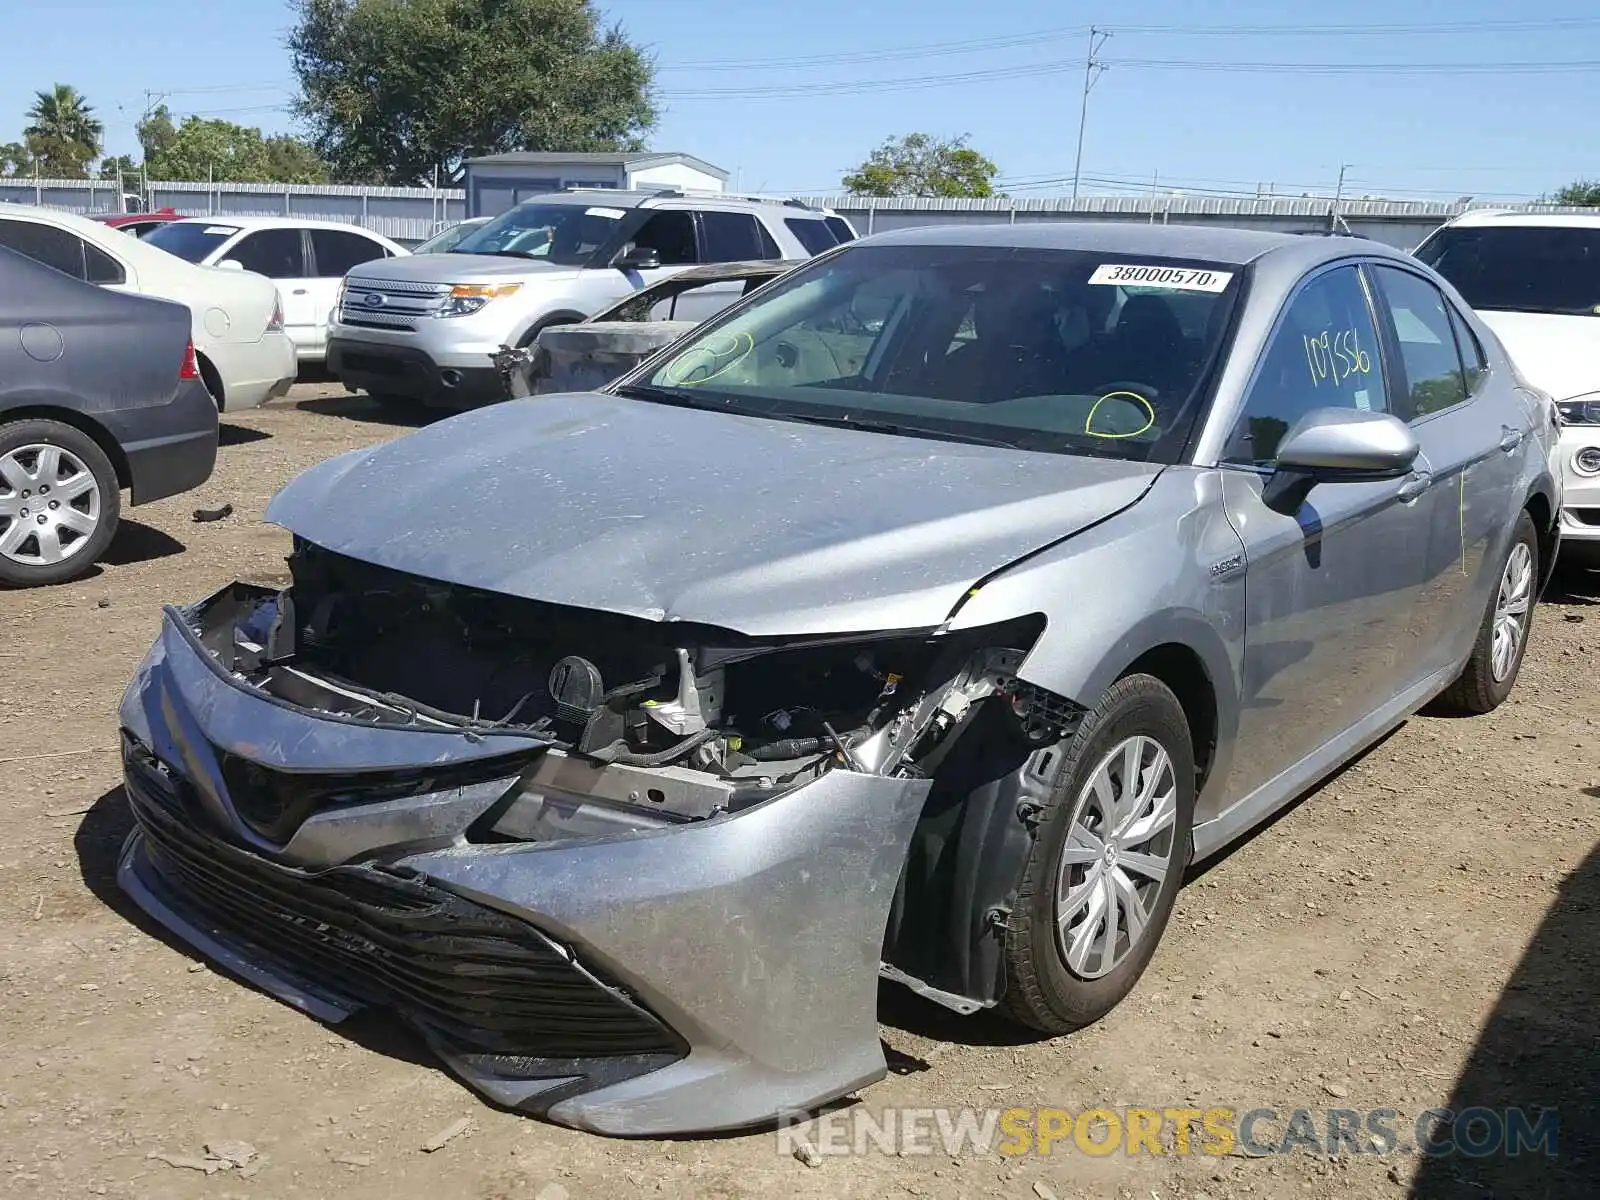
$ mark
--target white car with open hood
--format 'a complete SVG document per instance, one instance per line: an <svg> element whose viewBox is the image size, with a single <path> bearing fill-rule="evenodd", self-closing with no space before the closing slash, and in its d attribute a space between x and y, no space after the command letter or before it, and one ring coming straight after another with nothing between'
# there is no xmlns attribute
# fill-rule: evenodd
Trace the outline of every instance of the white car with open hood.
<svg viewBox="0 0 1600 1200"><path fill-rule="evenodd" d="M7 205L0 209L0 245L82 280L116 290L178 302L191 309L192 335L202 379L220 410L233 411L257 406L288 391L298 373L294 347L284 331L282 304L272 281L251 272L196 266L114 228L75 214L25 206Z"/></svg>

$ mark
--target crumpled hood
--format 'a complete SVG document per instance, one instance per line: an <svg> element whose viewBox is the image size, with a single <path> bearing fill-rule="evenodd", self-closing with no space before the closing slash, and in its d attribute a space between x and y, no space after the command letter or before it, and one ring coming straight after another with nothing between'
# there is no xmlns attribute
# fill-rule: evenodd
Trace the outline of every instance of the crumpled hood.
<svg viewBox="0 0 1600 1200"><path fill-rule="evenodd" d="M1526 380L1558 400L1564 400L1600 390L1600 316L1526 313L1479 310L1477 315L1497 336Z"/></svg>
<svg viewBox="0 0 1600 1200"><path fill-rule="evenodd" d="M940 625L974 582L1024 555L1134 504L1159 474L1160 466L968 445L686 409L592 393L544 396L504 403L445 420L393 442L326 461L291 481L271 502L266 518L329 550L419 576L530 599L664 620L701 622L756 636L925 628Z"/></svg>
<svg viewBox="0 0 1600 1200"><path fill-rule="evenodd" d="M364 282L395 281L456 284L485 281L504 282L553 282L578 278L580 268L520 257L446 252L401 256L371 261L354 268L349 275L350 287L358 287Z"/></svg>

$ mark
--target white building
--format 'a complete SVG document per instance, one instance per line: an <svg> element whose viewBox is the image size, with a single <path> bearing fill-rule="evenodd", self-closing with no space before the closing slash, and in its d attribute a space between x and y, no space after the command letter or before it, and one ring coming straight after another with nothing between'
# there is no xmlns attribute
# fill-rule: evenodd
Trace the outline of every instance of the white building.
<svg viewBox="0 0 1600 1200"><path fill-rule="evenodd" d="M468 215L493 216L534 195L576 186L644 190L675 188L690 190L723 191L729 173L694 156L680 153L641 151L590 153L513 152L467 159L465 185Z"/></svg>

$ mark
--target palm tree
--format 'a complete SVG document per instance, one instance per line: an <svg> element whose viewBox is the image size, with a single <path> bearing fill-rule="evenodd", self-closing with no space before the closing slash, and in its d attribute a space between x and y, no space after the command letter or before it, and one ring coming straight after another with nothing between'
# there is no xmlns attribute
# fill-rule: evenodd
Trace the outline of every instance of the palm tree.
<svg viewBox="0 0 1600 1200"><path fill-rule="evenodd" d="M42 175L65 178L81 178L87 174L87 166L99 153L104 129L93 109L73 86L58 83L49 91L37 92L35 101L26 114L31 123L24 129L25 139Z"/></svg>

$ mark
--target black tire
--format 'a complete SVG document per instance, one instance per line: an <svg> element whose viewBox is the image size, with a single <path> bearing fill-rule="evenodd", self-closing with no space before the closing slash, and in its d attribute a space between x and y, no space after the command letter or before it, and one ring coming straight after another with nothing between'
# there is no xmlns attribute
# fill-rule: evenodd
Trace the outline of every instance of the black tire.
<svg viewBox="0 0 1600 1200"><path fill-rule="evenodd" d="M8 536L18 523L37 520L37 503L52 504L52 497L29 494L26 517L19 512L0 517L0 584L21 587L48 585L70 580L88 571L112 541L120 516L120 485L111 462L93 439L74 427L52 420L30 419L0 424L0 459L24 446L51 446L73 455L93 477L99 496L98 520L91 530L71 539L71 554L55 563L18 562L7 554ZM0 480L0 496L8 500L21 491ZM26 540L17 547L26 556L39 552L36 539L31 554Z"/></svg>
<svg viewBox="0 0 1600 1200"><path fill-rule="evenodd" d="M1440 696L1438 704L1446 710L1472 715L1488 714L1503 703L1515 686L1531 633L1541 575L1537 531L1529 512L1523 511L1519 516L1511 542L1497 574L1499 581L1492 593L1471 654L1461 674ZM1494 639L1498 604L1507 567L1520 547L1526 547L1530 556L1531 579L1522 633L1509 669L1503 679L1496 679L1494 668Z"/></svg>
<svg viewBox="0 0 1600 1200"><path fill-rule="evenodd" d="M999 1010L1012 1020L1048 1034L1067 1033L1093 1023L1117 1005L1135 985L1148 964L1170 916L1191 852L1196 780L1191 734L1181 705L1169 687L1150 675L1129 675L1110 687L1065 748L1008 924L1003 954L1005 982ZM1107 754L1136 735L1152 739L1167 752L1173 772L1175 811L1171 827L1170 862L1159 887L1151 880L1143 886L1157 888L1142 935L1109 972L1092 979L1073 970L1057 945L1057 885L1063 850L1076 815L1086 801L1085 790Z"/></svg>

